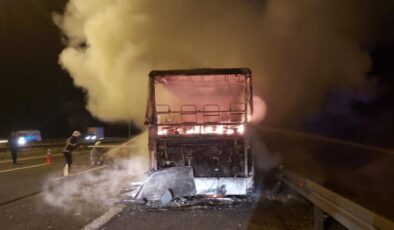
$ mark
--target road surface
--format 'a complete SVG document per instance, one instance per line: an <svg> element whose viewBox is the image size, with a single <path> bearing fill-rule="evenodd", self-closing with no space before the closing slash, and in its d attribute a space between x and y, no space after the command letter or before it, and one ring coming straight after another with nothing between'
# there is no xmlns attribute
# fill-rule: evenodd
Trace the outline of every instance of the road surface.
<svg viewBox="0 0 394 230"><path fill-rule="evenodd" d="M382 152L378 149L361 147L339 141L328 141L323 138L313 138L268 130L259 130L254 136L257 141L253 148L258 154L256 158L256 165L259 173L264 173L281 164L291 171L310 179L389 219L394 220L394 205L392 197L394 197L394 163L393 165L394 155L388 152ZM234 206L225 208L197 208L177 210L150 210L134 204L129 205L118 215L105 225L101 229L153 229L199 229L313 229L312 206L297 198L283 201L271 200L262 198L257 204L253 205ZM332 222L328 229L345 229L337 223ZM263 189L268 178L262 177Z"/></svg>
<svg viewBox="0 0 394 230"><path fill-rule="evenodd" d="M262 229L274 229L278 230L295 229L313 229L313 220L312 216L313 210L312 206L304 200L296 198L292 198L285 201L280 201L263 199L256 203L245 203L229 206L216 206L212 207L202 206L196 206L187 208L171 209L153 209L145 208L140 205L128 205L122 213L101 228L103 230L117 229L122 230L134 229L145 230L153 229L162 230L172 229L205 230L214 230L221 229L225 230Z"/></svg>
<svg viewBox="0 0 394 230"><path fill-rule="evenodd" d="M8 161L0 161L0 229L4 230L27 229L80 229L92 220L102 214L106 210L97 210L93 212L82 215L77 212L66 212L62 209L56 208L44 202L42 190L45 183L49 178L61 178L63 172L64 160L62 155L54 157L54 164L44 166L45 158L36 158L20 161L20 164L15 166ZM73 168L74 173L84 171L89 169L89 162L88 151L78 153L74 154L75 167Z"/></svg>
<svg viewBox="0 0 394 230"><path fill-rule="evenodd" d="M371 149L362 149L347 145L315 139L264 130L260 130L255 136L260 142L257 146L256 166L260 167L260 172L269 171L272 167L282 164L292 171L302 176L310 179L389 219L394 220L394 206L392 198L394 194L394 170L393 154L384 153ZM227 207L217 207L211 208L199 207L187 209L167 210L150 210L137 205L128 205L126 209L103 227L103 229L177 229L292 229L312 229L312 214L311 205L300 199L280 201L263 198L260 203ZM48 179L61 177L64 160L62 156L56 156L53 165L44 165L44 158L26 160L20 165L14 166L9 162L0 161L0 229L80 229L107 210L101 206L95 206L79 197L79 207L89 207L85 210L56 208L44 202L44 193L39 193ZM90 170L87 151L75 155L75 163L74 172ZM81 193L97 197L102 202L107 201L108 197L99 193L105 189L95 187L87 180L87 185ZM124 180L114 184L115 188L123 186L128 182ZM92 178L102 184L110 178ZM117 189L107 191L116 195ZM62 191L57 191L63 197ZM71 196L76 191L70 191ZM55 199L58 193L54 193ZM68 205L66 201L64 208Z"/></svg>

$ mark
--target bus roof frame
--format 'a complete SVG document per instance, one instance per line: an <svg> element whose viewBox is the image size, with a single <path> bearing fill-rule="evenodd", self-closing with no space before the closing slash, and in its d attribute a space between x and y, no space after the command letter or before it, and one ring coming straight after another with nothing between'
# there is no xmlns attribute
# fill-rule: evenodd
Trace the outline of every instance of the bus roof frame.
<svg viewBox="0 0 394 230"><path fill-rule="evenodd" d="M250 78L252 73L250 69L248 68L202 68L200 69L190 69L168 70L153 70L149 73L149 77L151 78L160 77L170 77L175 76L173 77L182 76L188 76L209 75L243 75Z"/></svg>

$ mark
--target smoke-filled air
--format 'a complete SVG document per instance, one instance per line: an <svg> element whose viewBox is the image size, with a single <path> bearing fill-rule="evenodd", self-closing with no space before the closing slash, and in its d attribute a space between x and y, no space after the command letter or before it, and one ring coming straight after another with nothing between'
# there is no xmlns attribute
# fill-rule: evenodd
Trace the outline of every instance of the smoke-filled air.
<svg viewBox="0 0 394 230"><path fill-rule="evenodd" d="M373 40L369 35L378 19L370 5L354 0L314 1L310 0L218 0L214 1L200 0L170 0L164 1L142 0L70 0L63 15L55 14L54 21L63 30L66 47L60 55L60 63L71 75L76 85L87 91L87 108L94 116L105 121L126 121L131 120L142 126L146 106L148 72L153 69L177 69L221 67L250 67L253 72L254 93L264 100L267 106L266 120L267 124L276 125L285 122L294 122L303 117L320 103L328 88L341 87L365 88L364 77L371 68L371 61L367 52L362 49Z"/></svg>
<svg viewBox="0 0 394 230"><path fill-rule="evenodd" d="M148 132L143 133L123 144L113 148L104 154L106 162L112 162L111 167L107 167L96 172L92 173L87 173L75 176L69 177L64 181L60 182L52 178L48 178L42 195L45 202L54 207L60 208L67 212L73 211L84 215L88 212L94 211L96 209L105 209L110 207L119 201L119 196L122 190L129 187L133 182L145 179L145 173L148 167L148 148Z"/></svg>
<svg viewBox="0 0 394 230"><path fill-rule="evenodd" d="M254 109L253 123L261 122L271 126L295 126L321 103L328 89L341 87L362 90L368 89L367 74L372 64L366 47L373 45L374 40L371 36L384 15L374 15L374 6L367 1L351 0L218 0L214 1L202 0L70 0L63 14L53 14L54 23L62 30L65 49L61 52L59 61L63 68L69 72L75 84L86 92L87 108L96 118L109 122L134 121L138 126L143 127L148 91L148 75L151 70L206 68L248 68L252 70ZM117 202L120 190L148 168L146 164L148 150L126 148L125 155L118 147L107 153L108 159L112 159L114 166L93 175L88 174L72 178L62 185L51 187L49 183L44 195L46 203L69 210L82 209L81 200L93 207L108 207ZM280 159L270 155L262 143L254 141L253 149L259 149L256 166L264 172L276 166ZM192 95L188 89L177 90L176 96L186 99L201 99L200 95ZM146 133L139 137L147 141ZM208 95L222 92L218 89ZM142 142L146 148L148 143Z"/></svg>

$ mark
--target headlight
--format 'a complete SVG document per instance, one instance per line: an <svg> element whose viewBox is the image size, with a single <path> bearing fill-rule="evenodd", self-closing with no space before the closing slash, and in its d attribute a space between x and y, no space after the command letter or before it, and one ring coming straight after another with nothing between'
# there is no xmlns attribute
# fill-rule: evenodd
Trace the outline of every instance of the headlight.
<svg viewBox="0 0 394 230"><path fill-rule="evenodd" d="M90 136L86 136L85 139L86 140L90 140L92 138Z"/></svg>
<svg viewBox="0 0 394 230"><path fill-rule="evenodd" d="M18 145L25 145L26 144L26 140L25 137L19 137L18 140Z"/></svg>

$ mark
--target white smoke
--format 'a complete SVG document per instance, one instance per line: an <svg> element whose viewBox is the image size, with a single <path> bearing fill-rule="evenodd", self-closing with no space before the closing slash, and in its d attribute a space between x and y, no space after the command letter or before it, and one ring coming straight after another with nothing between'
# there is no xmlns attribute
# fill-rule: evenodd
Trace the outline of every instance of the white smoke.
<svg viewBox="0 0 394 230"><path fill-rule="evenodd" d="M107 121L123 121L132 119L142 126L146 104L148 72L153 69L195 68L206 67L249 67L253 70L255 92L264 99L270 111L266 118L273 124L283 120L297 120L320 102L328 88L345 86L358 87L363 85L363 77L369 71L371 63L368 53L362 50L362 42L369 39L367 28L375 21L369 19L369 8L355 0L334 0L330 1L292 0L218 0L214 1L202 0L172 0L164 1L142 0L70 0L63 16L55 15L54 20L64 33L67 40L67 46L60 56L60 63L72 76L76 85L87 91L87 108L94 116Z"/></svg>
<svg viewBox="0 0 394 230"><path fill-rule="evenodd" d="M108 167L96 171L68 177L58 181L48 180L45 186L43 197L46 203L54 207L70 212L85 214L94 210L106 210L120 200L120 192L133 182L143 180L146 175L145 173L148 169L147 152L147 134L146 132L126 143L112 149L105 154L106 163L109 163Z"/></svg>
<svg viewBox="0 0 394 230"><path fill-rule="evenodd" d="M131 168L125 169L113 169L109 168L103 169L96 173L89 173L66 179L57 186L50 184L47 185L44 193L44 201L48 204L52 206L68 212L74 211L78 213L86 212L96 209L101 209L103 210L112 206L119 201L119 197L120 193L125 186L136 179L138 167L141 159L135 158L123 163L135 167L136 174L130 174Z"/></svg>

